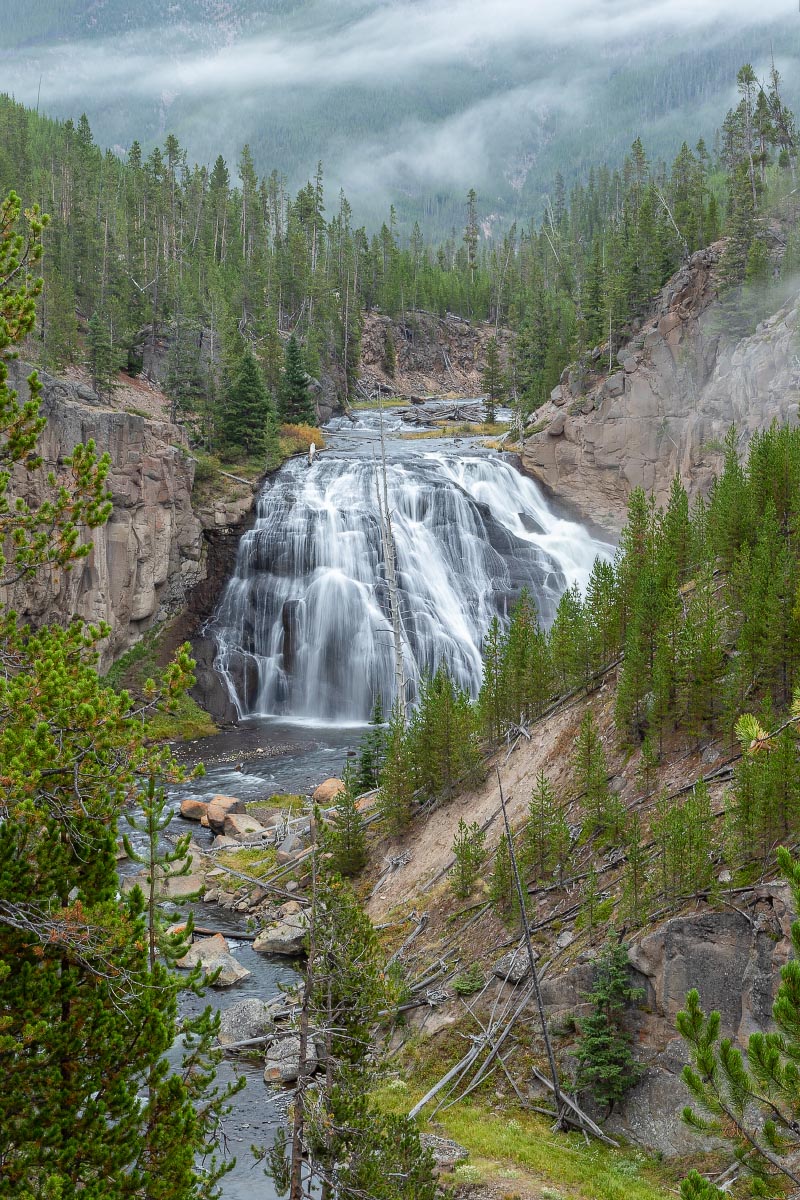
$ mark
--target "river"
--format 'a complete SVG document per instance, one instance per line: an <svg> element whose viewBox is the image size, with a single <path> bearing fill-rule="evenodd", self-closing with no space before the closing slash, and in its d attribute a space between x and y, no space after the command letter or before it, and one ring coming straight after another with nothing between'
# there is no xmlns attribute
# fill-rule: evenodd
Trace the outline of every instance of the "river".
<svg viewBox="0 0 800 1200"><path fill-rule="evenodd" d="M377 694L391 707L394 665L377 509L380 452L379 415L373 411L332 421L326 429L326 448L310 468L302 458L288 462L267 482L258 500L256 526L242 537L235 569L208 627L218 644L217 666L242 718L238 729L181 747L182 758L206 762L207 776L171 796L176 812L183 793L205 796L222 793L253 801L281 792L308 794L322 779L338 775L357 746ZM484 449L475 439L406 439L399 410L384 414L388 491L396 549L406 675L412 692L422 672L444 662L458 683L476 697L481 681L481 641L493 615L504 618L523 586L530 589L544 624L549 624L565 587L586 584L596 555L609 556L614 550L553 508L533 481L520 474L511 456ZM249 1154L250 1144L270 1144L287 1097L267 1090L258 1066L247 1066L248 1087L236 1097L226 1128L229 1150L238 1156L237 1168L223 1181L223 1200L274 1200L274 1191ZM208 993L207 1001L219 1009L252 994L268 999L296 976L290 963L256 954L248 942L235 940L242 919L211 905L194 905L197 923L230 932L234 954L253 974L236 987ZM173 832L190 831L201 842L211 836L175 815Z"/></svg>

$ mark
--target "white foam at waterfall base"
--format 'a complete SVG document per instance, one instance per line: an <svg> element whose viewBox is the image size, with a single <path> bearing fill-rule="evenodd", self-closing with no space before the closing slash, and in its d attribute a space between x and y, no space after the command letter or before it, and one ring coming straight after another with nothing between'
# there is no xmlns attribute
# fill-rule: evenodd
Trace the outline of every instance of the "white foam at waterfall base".
<svg viewBox="0 0 800 1200"><path fill-rule="evenodd" d="M310 469L296 459L282 468L259 497L255 527L241 539L235 572L223 594L213 625L218 647L217 664L241 715L273 715L310 721L365 722L379 693L388 712L393 699L394 657L378 515L376 464L368 458L327 454ZM530 590L544 625L551 623L563 590L575 584L585 589L596 556L609 557L614 548L593 538L582 526L554 515L537 485L500 457L471 452L462 456L436 451L390 461L387 470L403 619L405 668L412 690L423 671L445 663L458 685L476 696L481 682L481 644L493 615L506 619L523 586Z"/></svg>

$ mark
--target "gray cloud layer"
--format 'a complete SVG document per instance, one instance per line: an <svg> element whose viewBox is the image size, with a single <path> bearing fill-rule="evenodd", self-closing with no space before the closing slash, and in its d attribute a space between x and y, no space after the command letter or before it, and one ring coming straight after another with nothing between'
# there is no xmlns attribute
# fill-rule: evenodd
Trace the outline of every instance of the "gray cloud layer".
<svg viewBox="0 0 800 1200"><path fill-rule="evenodd" d="M799 19L790 0L742 0L318 0L295 19L258 30L204 50L198 30L144 29L121 38L29 48L0 56L0 85L28 103L35 101L41 75L41 100L45 109L78 112L85 108L102 123L103 105L128 101L137 112L161 108L168 128L176 100L197 128L214 112L202 150L192 152L203 156L211 142L228 153L250 137L252 128L270 129L271 114L281 105L324 114L327 96L343 97L357 89L406 99L396 120L385 117L353 137L348 129L328 130L318 153L337 166L336 179L353 192L378 186L388 194L405 185L464 187L498 172L499 142L514 168L535 154L529 134L545 113L567 113L578 121L592 116L611 69L639 50L650 51L666 38L679 38L684 46L711 42L782 17ZM443 104L409 105L407 97L454 83L460 84Z"/></svg>

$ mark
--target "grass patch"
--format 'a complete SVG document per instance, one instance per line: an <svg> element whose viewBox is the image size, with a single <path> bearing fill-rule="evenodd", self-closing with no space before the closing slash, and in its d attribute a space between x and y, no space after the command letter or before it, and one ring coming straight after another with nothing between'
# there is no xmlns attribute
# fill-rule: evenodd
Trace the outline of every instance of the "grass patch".
<svg viewBox="0 0 800 1200"><path fill-rule="evenodd" d="M399 436L405 440L421 440L437 438L480 436L495 437L507 431L509 427L507 423L493 422L469 423L465 422L456 424L441 423L425 430L403 433Z"/></svg>
<svg viewBox="0 0 800 1200"><path fill-rule="evenodd" d="M251 847L253 848L228 849L216 856L215 861L218 867L225 868L245 874L257 879L264 879L274 870L277 864L276 851L274 847ZM231 875L226 877L237 886L241 882Z"/></svg>
<svg viewBox="0 0 800 1200"><path fill-rule="evenodd" d="M186 741L212 736L218 732L218 728L208 713L189 694L185 694L174 704L174 711L170 713L163 712L154 714L146 723L147 736L159 741L179 740Z"/></svg>
<svg viewBox="0 0 800 1200"><path fill-rule="evenodd" d="M146 682L151 679L157 680L163 668L162 655L162 643L166 627L162 626L149 631L143 638L112 665L105 677L105 682L116 691L128 690L134 698L143 698ZM175 704L172 712L155 712L149 715L145 723L145 735L157 741L190 740L215 734L218 730L208 713L188 694L184 694Z"/></svg>
<svg viewBox="0 0 800 1200"><path fill-rule="evenodd" d="M247 812L257 818L260 811L266 814L274 811L301 812L306 802L306 797L302 795L288 794L274 794L267 799L246 802L245 807Z"/></svg>
<svg viewBox="0 0 800 1200"><path fill-rule="evenodd" d="M392 408L411 407L411 402L407 398L401 397L384 397L379 405L378 399L366 401L360 401L349 404L352 411L377 411L380 407L387 408Z"/></svg>
<svg viewBox="0 0 800 1200"><path fill-rule="evenodd" d="M503 1179L523 1180L526 1176L546 1195L543 1186L566 1200L664 1200L674 1194L675 1179L668 1170L639 1150L624 1148L617 1151L594 1142L587 1145L579 1133L554 1134L546 1120L503 1101L503 1111L496 1112L467 1101L437 1113L435 1131L453 1139L470 1151L470 1181L496 1182ZM423 1092L414 1088L397 1088L391 1081L379 1090L375 1098L382 1109L395 1113L407 1112Z"/></svg>
<svg viewBox="0 0 800 1200"><path fill-rule="evenodd" d="M325 441L323 432L317 427L301 424L285 424L280 427L278 438L280 453L282 461L296 454L307 453L312 441L318 450L325 449Z"/></svg>
<svg viewBox="0 0 800 1200"><path fill-rule="evenodd" d="M534 436L548 428L549 422L546 420L542 420L525 430L525 436L528 437Z"/></svg>

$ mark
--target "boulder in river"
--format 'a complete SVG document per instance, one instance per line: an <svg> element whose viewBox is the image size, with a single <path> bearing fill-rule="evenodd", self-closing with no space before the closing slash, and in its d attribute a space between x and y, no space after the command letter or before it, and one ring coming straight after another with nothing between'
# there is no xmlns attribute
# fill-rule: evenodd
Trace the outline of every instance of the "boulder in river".
<svg viewBox="0 0 800 1200"><path fill-rule="evenodd" d="M220 968L220 973L213 986L218 987L227 987L249 977L250 972L239 963L231 954L226 940L220 933L194 942L185 956L176 962L177 967L190 970L200 963L206 973L211 973Z"/></svg>
<svg viewBox="0 0 800 1200"><path fill-rule="evenodd" d="M300 1037L295 1035L283 1038L272 1045L267 1052L264 1070L264 1082L273 1084L277 1083L290 1084L298 1079L300 1067ZM317 1049L313 1040L309 1038L307 1046L307 1062L306 1066L308 1073L313 1073L317 1066Z"/></svg>
<svg viewBox="0 0 800 1200"><path fill-rule="evenodd" d="M245 813L230 813L225 817L224 826L224 834L229 837L242 840L256 838L263 835L266 831L259 821Z"/></svg>
<svg viewBox="0 0 800 1200"><path fill-rule="evenodd" d="M329 778L319 785L312 794L312 800L314 804L324 805L332 803L338 794L345 790L345 784L341 779L335 778Z"/></svg>
<svg viewBox="0 0 800 1200"><path fill-rule="evenodd" d="M240 1000L224 1011L221 1017L218 1039L221 1046L227 1047L237 1043L268 1036L274 1031L274 1007L260 999L252 997Z"/></svg>
<svg viewBox="0 0 800 1200"><path fill-rule="evenodd" d="M253 947L256 951L267 954L274 954L295 957L303 953L305 938L308 930L309 922L305 912L298 912L287 916L275 925L260 932L254 940Z"/></svg>
<svg viewBox="0 0 800 1200"><path fill-rule="evenodd" d="M215 795L209 803L206 814L210 828L216 833L224 833L225 820L228 815L235 814L244 814L246 810L243 802L237 798L221 795Z"/></svg>
<svg viewBox="0 0 800 1200"><path fill-rule="evenodd" d="M190 796L183 799L180 806L180 815L185 819L199 822L207 814L208 802L194 796Z"/></svg>
<svg viewBox="0 0 800 1200"><path fill-rule="evenodd" d="M172 900L186 900L202 892L205 886L205 875L198 873L170 876L157 880L157 890L160 897Z"/></svg>

